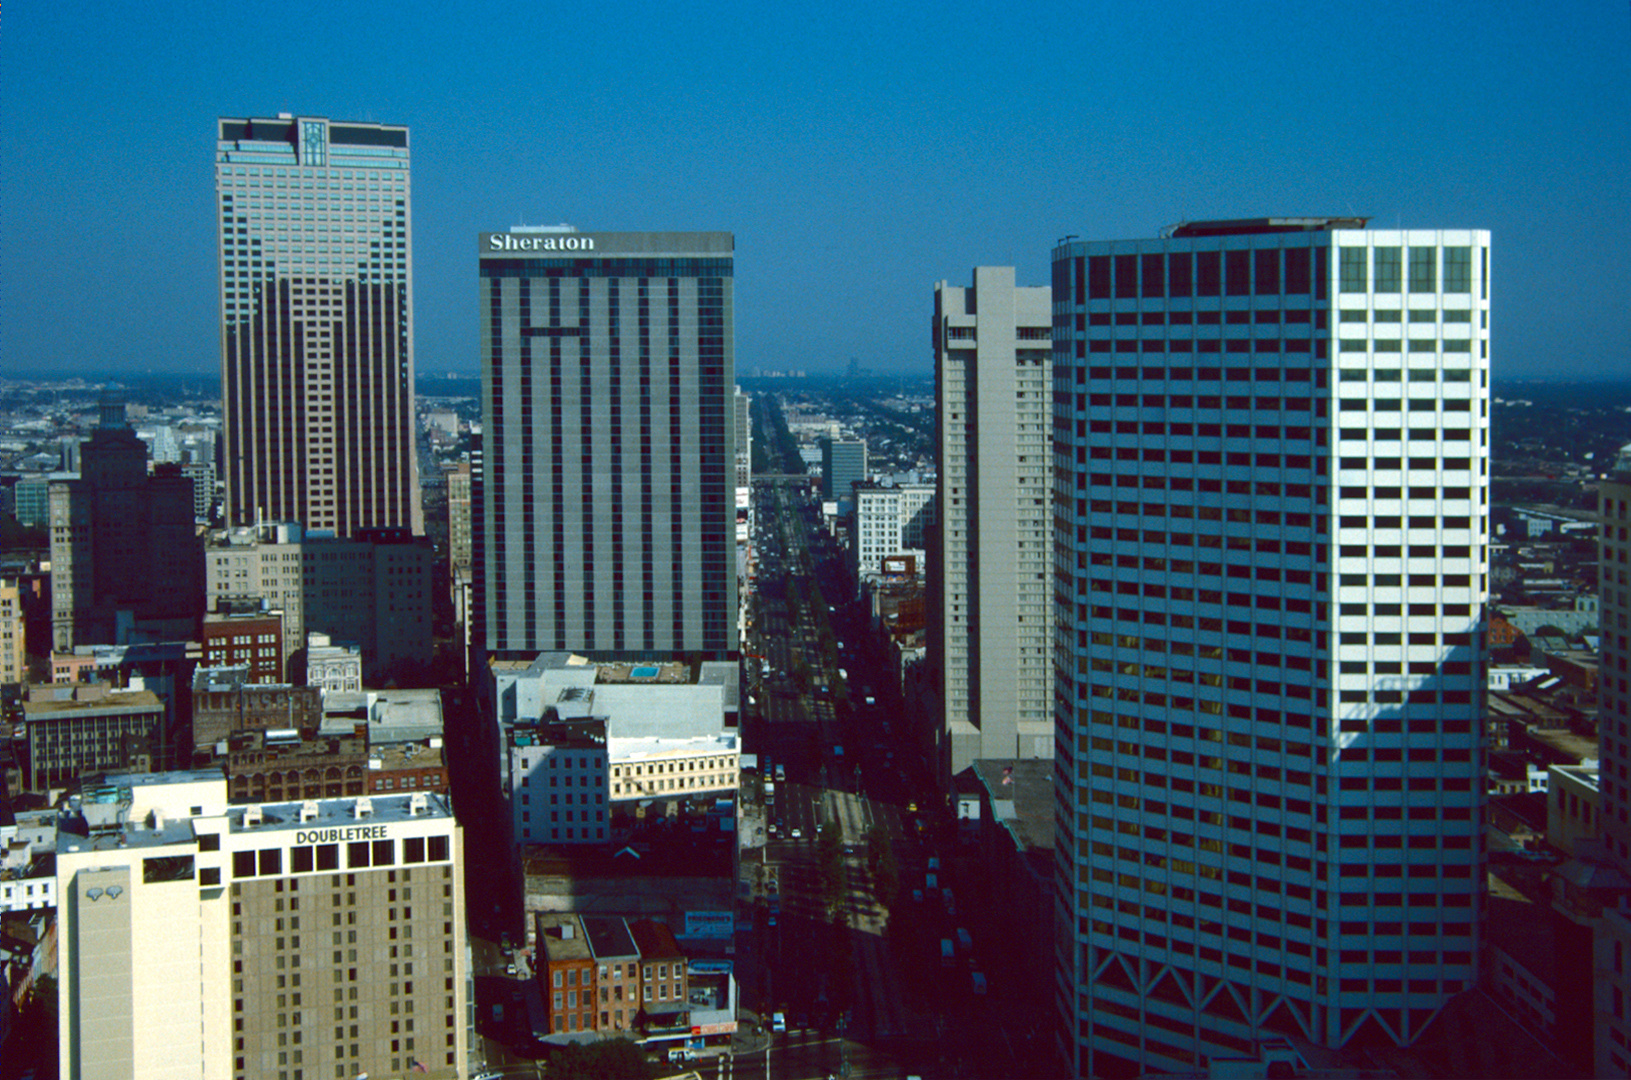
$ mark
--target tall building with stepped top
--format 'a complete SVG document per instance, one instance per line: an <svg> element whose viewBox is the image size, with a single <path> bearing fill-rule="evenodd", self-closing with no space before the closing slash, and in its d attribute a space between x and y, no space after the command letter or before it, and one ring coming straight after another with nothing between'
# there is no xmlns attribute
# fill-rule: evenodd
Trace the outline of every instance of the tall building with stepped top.
<svg viewBox="0 0 1631 1080"><path fill-rule="evenodd" d="M362 528L406 528L419 535L424 531L415 453L409 138L407 127L283 114L273 118L221 118L218 122L216 159L221 295L225 517L229 527L289 522L347 537Z"/></svg>

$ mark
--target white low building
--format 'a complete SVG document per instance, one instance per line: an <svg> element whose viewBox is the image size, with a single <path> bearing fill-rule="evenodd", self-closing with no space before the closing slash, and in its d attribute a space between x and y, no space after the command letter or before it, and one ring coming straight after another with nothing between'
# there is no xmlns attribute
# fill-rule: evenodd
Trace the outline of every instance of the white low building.
<svg viewBox="0 0 1631 1080"><path fill-rule="evenodd" d="M726 720L735 712L735 664L595 663L564 653L543 654L529 665L494 665L495 694L503 727L512 822L517 843L592 843L608 841L607 811L618 802L733 795L739 783L740 735Z"/></svg>

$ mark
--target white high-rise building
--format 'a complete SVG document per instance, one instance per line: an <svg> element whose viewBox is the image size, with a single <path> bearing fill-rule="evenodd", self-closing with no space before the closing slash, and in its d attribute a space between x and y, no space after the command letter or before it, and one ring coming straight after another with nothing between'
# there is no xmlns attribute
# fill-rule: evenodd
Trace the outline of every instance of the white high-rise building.
<svg viewBox="0 0 1631 1080"><path fill-rule="evenodd" d="M934 330L940 457L937 504L939 544L930 561L929 655L941 688L943 712L939 768L945 781L979 759L1047 758L1053 751L1050 582L1050 291L1047 287L1017 288L1012 267L978 267L971 288L936 284Z"/></svg>
<svg viewBox="0 0 1631 1080"><path fill-rule="evenodd" d="M1476 983L1484 870L1485 754L1480 718L1486 654L1480 625L1487 593L1488 233L1474 230L1366 231L1363 219L1266 219L1181 225L1159 239L1061 244L1053 253L1057 690L1058 993L1064 1053L1076 1076L1193 1071L1215 1056L1253 1056L1285 1034L1323 1046L1413 1042L1451 997Z"/></svg>

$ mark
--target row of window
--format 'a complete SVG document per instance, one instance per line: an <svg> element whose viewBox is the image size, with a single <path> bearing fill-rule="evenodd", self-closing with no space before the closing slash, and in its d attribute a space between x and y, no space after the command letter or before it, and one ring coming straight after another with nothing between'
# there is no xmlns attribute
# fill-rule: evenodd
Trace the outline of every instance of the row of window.
<svg viewBox="0 0 1631 1080"><path fill-rule="evenodd" d="M340 844L297 845L289 848L289 873L326 872L340 869ZM283 848L269 848L257 851L249 850L233 852L233 878L283 875ZM349 869L393 866L396 861L396 840L383 840L346 842L346 864ZM405 837L401 842L402 864L444 862L450 858L450 840L447 836Z"/></svg>

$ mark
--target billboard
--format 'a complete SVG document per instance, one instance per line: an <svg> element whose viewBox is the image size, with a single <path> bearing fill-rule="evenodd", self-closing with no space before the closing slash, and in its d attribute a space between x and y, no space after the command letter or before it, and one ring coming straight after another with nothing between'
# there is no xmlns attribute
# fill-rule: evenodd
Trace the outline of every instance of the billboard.
<svg viewBox="0 0 1631 1080"><path fill-rule="evenodd" d="M686 911L685 916L685 930L682 936L686 938L729 939L734 936L734 915L732 911Z"/></svg>

